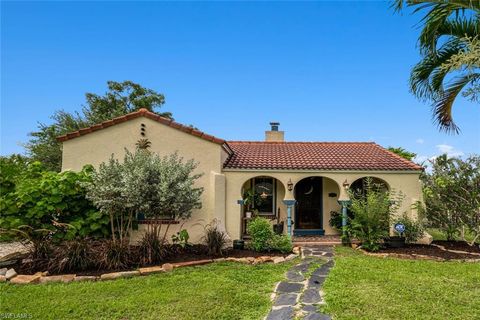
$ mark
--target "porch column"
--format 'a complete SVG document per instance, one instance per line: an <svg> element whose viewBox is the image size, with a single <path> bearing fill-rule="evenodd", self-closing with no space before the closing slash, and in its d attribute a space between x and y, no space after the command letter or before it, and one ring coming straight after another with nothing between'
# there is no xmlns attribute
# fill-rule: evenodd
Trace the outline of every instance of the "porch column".
<svg viewBox="0 0 480 320"><path fill-rule="evenodd" d="M287 233L290 238L292 235L292 207L295 205L296 201L296 200L285 200L283 201L287 208Z"/></svg>
<svg viewBox="0 0 480 320"><path fill-rule="evenodd" d="M348 216L347 213L347 208L348 206L351 202L351 200L340 200L338 201L342 208L342 242L343 244L347 244L349 242L347 234L347 228L346 228Z"/></svg>
<svg viewBox="0 0 480 320"><path fill-rule="evenodd" d="M241 226L240 235L240 239L243 239L244 232L243 227L244 229L244 223L243 210L244 200L242 199L238 200L237 199L237 204L241 205L240 206L240 228Z"/></svg>

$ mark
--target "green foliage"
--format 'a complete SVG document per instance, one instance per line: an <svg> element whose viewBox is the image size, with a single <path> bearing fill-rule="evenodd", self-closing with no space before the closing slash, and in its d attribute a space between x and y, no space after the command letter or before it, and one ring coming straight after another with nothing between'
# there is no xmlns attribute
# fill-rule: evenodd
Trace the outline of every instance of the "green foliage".
<svg viewBox="0 0 480 320"><path fill-rule="evenodd" d="M388 147L387 149L392 152L398 155L407 160L412 161L412 159L416 157L417 154L412 152L410 152L401 147Z"/></svg>
<svg viewBox="0 0 480 320"><path fill-rule="evenodd" d="M480 237L480 156L472 156L464 160L457 158L448 158L447 155L442 155L433 160L431 173L426 172L422 177L424 186L423 193L425 206L421 208L431 227L438 228L446 234L448 240L453 240L458 235L463 233L463 227L467 227L474 236L473 242Z"/></svg>
<svg viewBox="0 0 480 320"><path fill-rule="evenodd" d="M270 247L270 242L273 237L274 233L273 232L272 227L267 219L260 217L256 217L249 222L247 226L247 231L251 238L251 245L253 250L261 252L264 251L268 251Z"/></svg>
<svg viewBox="0 0 480 320"><path fill-rule="evenodd" d="M353 236L359 239L362 243L362 247L370 251L377 251L380 247L383 239L389 236L389 231L390 215L395 213L401 203L401 195L397 196L390 192L381 190L380 186L376 186L371 179L367 179L365 186L365 193L357 194L350 192L351 203L350 208L354 215L351 221L351 229Z"/></svg>
<svg viewBox="0 0 480 320"><path fill-rule="evenodd" d="M290 238L286 235L277 235L273 233L272 227L270 223L267 219L260 217L256 217L248 223L247 230L248 233L251 237L251 242L250 244L253 250L260 252L269 251L279 251L283 253L288 253L292 251L293 246Z"/></svg>
<svg viewBox="0 0 480 320"><path fill-rule="evenodd" d="M441 130L458 133L459 129L453 120L452 112L453 104L457 97L462 91L474 101L478 98L480 86L480 70L478 46L480 24L479 20L480 14L480 5L478 1L450 1L432 0L428 1L396 0L394 5L397 10L401 10L404 5L415 8L413 13L426 12L421 21L423 27L419 37L419 47L422 58L414 67L411 72L410 83L411 90L417 98L431 102L435 119Z"/></svg>
<svg viewBox="0 0 480 320"><path fill-rule="evenodd" d="M145 88L131 81L118 82L112 81L107 81L108 91L103 95L99 95L92 93L86 93L86 105L82 108L82 112L69 113L62 110L56 111L52 117L53 123L49 125L45 124L39 124L38 130L30 134L32 138L25 146L32 159L42 162L48 170L60 171L62 154L61 149L61 144L55 139L59 136L74 131L120 116L136 111L142 108L154 112L164 104L165 100L163 95L153 90ZM158 114L164 117L172 118L172 114L168 112Z"/></svg>
<svg viewBox="0 0 480 320"><path fill-rule="evenodd" d="M420 221L410 218L407 213L404 213L404 214L394 220L394 224L397 223L401 223L405 226L405 230L404 235L407 243L414 243L424 235L424 229L423 225Z"/></svg>
<svg viewBox="0 0 480 320"><path fill-rule="evenodd" d="M185 229L181 229L180 231L173 235L172 236L172 243L175 244L179 245L181 248L185 248L191 245L190 244L188 241L190 237L188 231Z"/></svg>
<svg viewBox="0 0 480 320"><path fill-rule="evenodd" d="M227 235L223 231L219 230L217 221L213 221L213 222L205 227L205 234L203 239L208 250L208 254L212 256L221 256L223 252L222 251L226 244L227 240Z"/></svg>
<svg viewBox="0 0 480 320"><path fill-rule="evenodd" d="M273 236L268 243L268 246L269 250L278 251L282 253L291 253L293 248L293 245L290 237L286 235L280 235L274 234Z"/></svg>
<svg viewBox="0 0 480 320"><path fill-rule="evenodd" d="M141 149L132 154L127 150L122 163L112 157L107 163L103 163L92 174L92 180L86 183L87 196L98 208L102 212L110 217L112 229L112 238L115 242L117 235L121 242L128 236L131 226L133 217L142 214L148 219L160 219L166 217L170 219L186 219L190 217L194 209L200 209L202 205L200 198L204 188L195 187L195 182L202 175L193 173L198 164L191 160L184 162L182 158L175 154L161 158L157 155ZM160 226L153 224L148 224L149 231L153 232L160 238ZM165 237L170 225L165 230L163 238L159 243L165 243Z"/></svg>
<svg viewBox="0 0 480 320"><path fill-rule="evenodd" d="M67 239L72 239L78 236L84 237L89 236L103 236L108 234L108 217L99 212L85 196L86 191L82 184L90 181L91 167L87 166L79 173L68 171L60 173L45 170L39 162L35 162L27 164L22 162L18 164L21 171L13 165L2 162L2 183L9 183L8 191L0 195L0 228L6 232L15 233L30 240L42 239L48 235L54 240ZM8 168L4 172L3 168Z"/></svg>

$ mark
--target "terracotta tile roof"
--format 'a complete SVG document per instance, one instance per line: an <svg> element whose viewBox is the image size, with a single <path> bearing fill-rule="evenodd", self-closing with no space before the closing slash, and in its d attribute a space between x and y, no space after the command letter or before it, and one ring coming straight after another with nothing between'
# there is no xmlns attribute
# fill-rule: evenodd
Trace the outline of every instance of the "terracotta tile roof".
<svg viewBox="0 0 480 320"><path fill-rule="evenodd" d="M229 169L283 169L306 170L310 169L317 170L384 170L388 171L411 170L422 170L422 167L395 154L372 142L267 142L227 141L233 153L224 164L224 168Z"/></svg>
<svg viewBox="0 0 480 320"><path fill-rule="evenodd" d="M133 119L140 117L145 117L163 124L182 131L193 135L208 141L210 141L221 145L225 144L225 140L214 137L203 132L187 126L181 124L160 116L143 108L135 112L122 116L85 128L57 137L57 140L61 142L68 140L102 129Z"/></svg>

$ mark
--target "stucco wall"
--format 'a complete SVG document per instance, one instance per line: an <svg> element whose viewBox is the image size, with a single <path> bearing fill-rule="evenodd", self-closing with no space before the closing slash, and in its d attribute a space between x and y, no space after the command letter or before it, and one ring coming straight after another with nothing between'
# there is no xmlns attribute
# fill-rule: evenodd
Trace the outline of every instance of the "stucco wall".
<svg viewBox="0 0 480 320"><path fill-rule="evenodd" d="M275 178L280 181L283 186L287 186L289 179L294 185L304 178L318 176L330 179L324 179L324 209L324 227L326 234L335 234L339 233L328 225L330 211L339 211L338 199L343 199L347 198L345 189L342 186L345 179L350 184L358 179L369 176L380 178L386 182L391 190L403 193L405 197L398 213L406 212L415 218L417 213L411 206L418 200L422 200L421 195L421 184L419 180L419 172L407 172L403 171L393 172L349 171L304 171L300 172L256 170L224 170L227 182L226 199L226 229L230 236L234 239L240 238L241 207L236 203L242 196L241 192L243 184L250 179L259 176L267 176ZM285 190L285 194L284 199L289 200L294 198L293 192ZM327 197L329 192L338 192L338 197L334 198ZM282 207L282 219L286 219L286 206ZM277 203L284 200L279 196L277 199ZM291 216L294 217L293 211Z"/></svg>
<svg viewBox="0 0 480 320"><path fill-rule="evenodd" d="M197 182L197 185L205 188L202 197L202 209L193 211L192 218L186 222L184 226L189 232L192 241L197 243L203 235L205 225L209 223L215 218L224 223L225 203L225 178L221 171L223 160L225 153L221 145L211 142L159 123L147 118L141 117L63 142L63 157L62 170L80 170L86 164L91 164L96 167L101 163L109 159L113 153L116 158L123 159L125 148L133 151L138 140L142 138L148 138L151 142L151 151L163 156L176 152L186 160L193 159L199 163L196 172L204 174ZM135 232L132 238L134 242L140 237L145 226L140 224L139 232ZM146 136L140 136L140 127L141 123L145 124ZM172 225L169 234L176 233L181 225Z"/></svg>

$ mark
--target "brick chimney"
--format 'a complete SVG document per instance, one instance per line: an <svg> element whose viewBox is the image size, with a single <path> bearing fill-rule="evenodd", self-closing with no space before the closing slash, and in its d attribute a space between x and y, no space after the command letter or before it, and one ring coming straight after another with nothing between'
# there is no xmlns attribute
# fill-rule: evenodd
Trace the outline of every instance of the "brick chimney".
<svg viewBox="0 0 480 320"><path fill-rule="evenodd" d="M278 122L270 122L271 130L269 131L265 131L265 141L270 142L283 142L284 140L284 131L280 131L278 130L280 123Z"/></svg>

